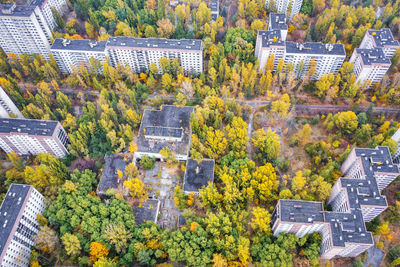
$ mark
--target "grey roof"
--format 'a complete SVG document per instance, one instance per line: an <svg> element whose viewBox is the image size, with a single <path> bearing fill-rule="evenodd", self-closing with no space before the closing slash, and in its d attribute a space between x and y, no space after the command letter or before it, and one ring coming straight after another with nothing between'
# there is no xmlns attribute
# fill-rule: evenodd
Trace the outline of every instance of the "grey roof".
<svg viewBox="0 0 400 267"><path fill-rule="evenodd" d="M97 194L102 195L106 194L108 189L118 188L121 182L117 172L120 171L124 174L125 172L125 168L127 164L124 160L124 156L120 154L113 154L111 155L105 155L105 162L100 180L97 189Z"/></svg>
<svg viewBox="0 0 400 267"><path fill-rule="evenodd" d="M145 129L145 135L148 136L157 136L170 137L181 138L183 134L183 130L181 128L161 127L147 126L143 129Z"/></svg>
<svg viewBox="0 0 400 267"><path fill-rule="evenodd" d="M287 22L287 18L285 14L281 13L270 13L269 16L269 22L268 29L273 30L287 30L288 28Z"/></svg>
<svg viewBox="0 0 400 267"><path fill-rule="evenodd" d="M47 136L52 136L57 125L58 121L35 120L29 119L5 118L0 118L0 133L20 133L32 135Z"/></svg>
<svg viewBox="0 0 400 267"><path fill-rule="evenodd" d="M286 41L286 53L290 53L294 54L298 53L303 54L311 54L332 55L337 55L345 57L346 55L343 44L323 44L319 42L315 42L299 43L294 42Z"/></svg>
<svg viewBox="0 0 400 267"><path fill-rule="evenodd" d="M124 37L110 37L107 42L107 47L121 47L142 48L146 48L169 49L173 50L177 49L182 50L191 50L195 51L198 50L202 50L202 40L189 39L191 40L184 39L180 40L159 38L146 38Z"/></svg>
<svg viewBox="0 0 400 267"><path fill-rule="evenodd" d="M185 192L198 192L203 186L207 186L208 182L213 182L214 178L214 171L215 163L214 159L203 159L200 161L194 160L196 159L188 158L186 165L183 188Z"/></svg>
<svg viewBox="0 0 400 267"><path fill-rule="evenodd" d="M392 46L399 46L399 42L396 40L394 38L390 29L386 28L382 28L384 29L376 30L368 30L368 34L373 38L377 47Z"/></svg>
<svg viewBox="0 0 400 267"><path fill-rule="evenodd" d="M30 190L32 186L23 184L11 184L7 193L1 205L0 210L0 255L1 255L4 249L10 234L13 234L12 230L20 214L22 208Z"/></svg>
<svg viewBox="0 0 400 267"><path fill-rule="evenodd" d="M37 6L42 7L42 4L46 1L44 0L32 0L30 3L28 0L28 4L24 5L17 5L10 3L0 5L0 17L3 16L12 16L25 17L29 17L33 12Z"/></svg>
<svg viewBox="0 0 400 267"><path fill-rule="evenodd" d="M391 65L391 63L390 59L386 58L382 49L383 48L367 49L363 49L357 48L356 51L357 54L360 55L364 65L382 64L386 64Z"/></svg>
<svg viewBox="0 0 400 267"><path fill-rule="evenodd" d="M190 138L191 138L190 121L190 117L194 110L194 107L178 107L170 105L163 105L160 110L144 110L143 114L137 142L138 146L138 152L159 153L161 149L168 147L176 154L184 155L188 154ZM181 129L183 133L181 141L158 140L154 140L147 136L147 133L145 129L152 129L147 127L160 127Z"/></svg>
<svg viewBox="0 0 400 267"><path fill-rule="evenodd" d="M160 201L157 199L149 199L142 203L142 207L137 206L133 206L133 211L135 219L135 222L137 225L142 224L148 221L156 222L159 210Z"/></svg>
<svg viewBox="0 0 400 267"><path fill-rule="evenodd" d="M58 38L57 37L51 47L51 50L64 50L83 51L104 52L105 52L106 45L106 41L96 41L85 39L70 40Z"/></svg>
<svg viewBox="0 0 400 267"><path fill-rule="evenodd" d="M324 212L326 222L330 223L330 228L332 233L331 235L333 246L345 246L345 242L357 243L368 244L374 244L373 238L371 233L367 231L365 225L364 220L362 216L361 210L354 210L350 213L330 212Z"/></svg>
<svg viewBox="0 0 400 267"><path fill-rule="evenodd" d="M281 199L279 200L280 206L280 215L281 221L303 223L324 222L323 212L324 212L323 206L322 202L321 202L294 200Z"/></svg>
<svg viewBox="0 0 400 267"><path fill-rule="evenodd" d="M261 36L262 40L262 47L279 46L280 46L284 47L285 43L285 42L281 40L281 32L278 30L271 30L267 31L263 30L264 31L258 31L258 35Z"/></svg>

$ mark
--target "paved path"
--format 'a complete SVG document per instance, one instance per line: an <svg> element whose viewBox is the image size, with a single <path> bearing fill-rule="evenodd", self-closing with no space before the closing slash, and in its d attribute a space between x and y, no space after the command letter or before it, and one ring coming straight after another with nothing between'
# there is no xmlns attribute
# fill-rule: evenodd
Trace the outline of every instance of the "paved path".
<svg viewBox="0 0 400 267"><path fill-rule="evenodd" d="M373 267L378 267L380 266L385 255L383 251L380 249L374 246L373 246L367 250L367 258L365 262L364 263L364 267L372 266Z"/></svg>

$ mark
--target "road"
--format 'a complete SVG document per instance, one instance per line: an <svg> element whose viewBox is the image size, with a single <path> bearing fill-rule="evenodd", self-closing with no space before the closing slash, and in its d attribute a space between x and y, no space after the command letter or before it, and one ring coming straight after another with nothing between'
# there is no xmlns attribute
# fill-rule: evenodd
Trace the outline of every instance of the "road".
<svg viewBox="0 0 400 267"><path fill-rule="evenodd" d="M296 104L294 107L294 111L298 114L314 116L317 115L321 115L331 113L336 113L350 110L349 106L337 105L314 105ZM374 110L375 113L381 115L397 117L400 117L400 109L393 108L387 107L375 107ZM97 95L101 94L97 91L91 90L76 89L68 87L60 87L60 91L64 93L77 93L81 92L87 95ZM272 101L247 101L237 100L236 102L243 105L248 105L254 109L255 108L261 106L270 105ZM161 97L167 100L173 100L175 96L168 96L160 95L156 92L150 95L149 95L148 99L152 99L157 97ZM26 85L21 82L19 85L23 91L28 89ZM359 110L364 112L368 111L368 106L364 107L360 107Z"/></svg>

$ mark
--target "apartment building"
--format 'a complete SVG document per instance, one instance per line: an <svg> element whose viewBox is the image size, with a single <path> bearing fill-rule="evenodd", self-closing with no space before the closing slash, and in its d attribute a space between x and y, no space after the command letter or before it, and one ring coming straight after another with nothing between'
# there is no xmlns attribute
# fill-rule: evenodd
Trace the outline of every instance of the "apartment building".
<svg viewBox="0 0 400 267"><path fill-rule="evenodd" d="M269 58L273 56L273 60L274 70L276 70L279 60L284 57L285 51L285 42L281 40L281 30L269 30L267 31L258 31L256 42L255 53L256 58L258 58L259 62L259 69L262 70L266 65Z"/></svg>
<svg viewBox="0 0 400 267"><path fill-rule="evenodd" d="M400 127L391 138L392 139L397 143L396 148L395 146L395 151L392 155L393 163L398 164L396 165L400 164Z"/></svg>
<svg viewBox="0 0 400 267"><path fill-rule="evenodd" d="M31 54L39 54L48 59L48 55L50 51L51 37L52 39L51 29L38 3L39 1L33 1L30 5L18 6L14 4L6 4L0 5L0 45L6 54L11 53L19 55L24 53Z"/></svg>
<svg viewBox="0 0 400 267"><path fill-rule="evenodd" d="M211 0L208 6L209 6L209 7L211 11L211 19L215 21L216 21L216 20L219 16L219 0Z"/></svg>
<svg viewBox="0 0 400 267"><path fill-rule="evenodd" d="M390 59L386 57L382 49L383 48L363 49L357 48L359 49L355 49L350 59L350 62L353 63L353 72L356 77L356 82L366 85L366 87L371 87L375 83L379 83L383 78L389 69L391 65Z"/></svg>
<svg viewBox="0 0 400 267"><path fill-rule="evenodd" d="M397 166L393 164L388 147L380 146L374 149L354 148L342 165L341 170L344 176L337 181L333 187L330 198L327 203L331 206L332 211L324 211L322 202L289 200L280 199L271 217L273 234L276 236L281 232L293 233L299 237L316 232L320 233L322 237L321 252L321 259L331 259L335 257L354 257L374 245L372 234L366 230L365 222L369 222L388 207L386 198L379 193L400 174Z"/></svg>
<svg viewBox="0 0 400 267"><path fill-rule="evenodd" d="M102 62L106 59L106 41L79 40L56 39L52 45L50 50L56 61L59 67L62 72L67 74L73 72L73 67L80 67L82 64L88 68L90 59L92 58Z"/></svg>
<svg viewBox="0 0 400 267"><path fill-rule="evenodd" d="M186 74L193 73L201 73L203 70L203 49L201 40L176 40L156 38L145 38L123 37L110 37L107 43L106 48L111 64L115 66L119 63L129 65L134 72L140 72L148 69L151 63L155 63L160 71L161 68L159 62L161 58L167 58L171 59L178 58L183 69Z"/></svg>
<svg viewBox="0 0 400 267"><path fill-rule="evenodd" d="M395 52L400 46L398 41L394 39L393 35L390 29L386 28L378 30L368 30L365 35L359 47L361 49L367 49L382 48L384 54L386 58L391 59L393 56Z"/></svg>
<svg viewBox="0 0 400 267"><path fill-rule="evenodd" d="M35 216L42 213L45 208L43 196L32 186L23 184L11 184L0 207L0 225L2 226L0 230L0 252L0 266L29 266L29 259L31 255L31 248L34 244L33 237L39 232L39 226Z"/></svg>
<svg viewBox="0 0 400 267"><path fill-rule="evenodd" d="M61 158L68 154L67 146L69 138L67 134L59 122L55 121L34 120L28 119L4 118L0 120L0 147L7 153L14 152L19 155L35 155L46 152L52 154L57 157Z"/></svg>
<svg viewBox="0 0 400 267"><path fill-rule="evenodd" d="M266 0L265 2L266 8L272 10L276 10L276 12L287 14L292 19L295 15L299 13L302 5L303 0L278 0L274 1L270 0ZM273 5L275 6L270 6Z"/></svg>
<svg viewBox="0 0 400 267"><path fill-rule="evenodd" d="M288 31L287 18L285 14L281 13L270 13L269 15L268 26L267 30L269 31L273 31L276 30L280 31L281 38L279 38L283 41L286 41Z"/></svg>
<svg viewBox="0 0 400 267"><path fill-rule="evenodd" d="M159 159L162 159L160 151L165 148L169 148L175 155L177 160L187 160L189 152L192 133L190 125L190 117L194 110L194 107L178 107L170 105L163 105L160 110L152 110L148 109L144 110L138 136L137 143L138 148L134 155L135 160L140 158L145 155Z"/></svg>
<svg viewBox="0 0 400 267"><path fill-rule="evenodd" d="M24 117L14 103L3 89L4 88L0 87L0 118L9 118L11 117L24 118Z"/></svg>

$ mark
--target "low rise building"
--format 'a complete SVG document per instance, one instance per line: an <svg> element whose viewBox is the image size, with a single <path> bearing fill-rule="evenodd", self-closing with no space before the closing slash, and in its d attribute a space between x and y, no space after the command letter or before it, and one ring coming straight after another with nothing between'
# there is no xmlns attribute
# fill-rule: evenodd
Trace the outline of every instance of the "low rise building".
<svg viewBox="0 0 400 267"><path fill-rule="evenodd" d="M400 46L398 41L394 39L393 35L390 29L386 28L382 28L384 29L376 30L368 30L364 36L364 37L359 47L361 49L367 49L382 48L384 54L386 58L391 59L393 56L395 52Z"/></svg>
<svg viewBox="0 0 400 267"><path fill-rule="evenodd" d="M37 215L42 213L45 208L44 202L44 198L33 186L22 184L11 184L0 207L0 235L0 266L29 266L31 253L31 249L35 244L33 238L39 231L39 225L36 219Z"/></svg>
<svg viewBox="0 0 400 267"><path fill-rule="evenodd" d="M344 175L333 186L330 198L327 203L331 206L332 211L324 211L322 202L288 200L280 199L271 217L273 234L277 236L281 232L294 233L300 238L307 234L318 232L322 235L321 258L330 259L337 257L355 257L374 245L372 234L366 230L365 222L369 222L385 210L388 205L385 197L379 193L400 174L397 166L393 164L388 147L378 147L374 149L357 148L352 150L340 169Z"/></svg>
<svg viewBox="0 0 400 267"><path fill-rule="evenodd" d="M162 158L160 151L165 148L169 148L171 152L175 154L177 160L187 160L189 152L192 132L190 126L190 117L194 110L194 107L180 107L169 105L163 105L160 110L144 110L140 127L137 139L137 144L138 148L135 154L135 160L140 158L144 155L158 159Z"/></svg>
<svg viewBox="0 0 400 267"><path fill-rule="evenodd" d="M24 117L14 103L3 89L3 88L0 87L0 118L9 118L11 117L24 118Z"/></svg>
<svg viewBox="0 0 400 267"><path fill-rule="evenodd" d="M199 195L199 189L206 187L209 183L213 183L214 179L214 175L215 159L203 159L199 161L195 160L196 159L189 158L186 163L185 175L184 176L183 189L186 194L194 193Z"/></svg>
<svg viewBox="0 0 400 267"><path fill-rule="evenodd" d="M87 68L91 59L95 59L101 62L105 61L106 57L106 41L93 41L88 39L84 40L76 39L78 40L56 39L52 45L50 50L56 61L60 69L64 73L73 73L73 67L79 68L82 64Z"/></svg>
<svg viewBox="0 0 400 267"><path fill-rule="evenodd" d="M143 224L149 221L156 223L157 223L157 219L159 214L160 206L160 201L157 199L152 199L148 198L142 205L136 205L133 207L133 211L136 225Z"/></svg>
<svg viewBox="0 0 400 267"><path fill-rule="evenodd" d="M203 49L201 40L177 40L157 38L145 38L123 37L110 37L106 46L108 56L112 65L116 67L119 62L123 65L129 65L134 72L140 72L149 69L151 63L155 63L161 74L161 68L159 62L161 58L178 59L183 69L186 74L193 73L201 73L203 70Z"/></svg>
<svg viewBox="0 0 400 267"><path fill-rule="evenodd" d="M367 87L371 87L375 83L379 83L383 78L389 69L391 65L391 61L385 55L382 48L367 49L359 49L355 49L350 59L350 62L353 63L353 72L356 77L356 82L364 85Z"/></svg>
<svg viewBox="0 0 400 267"><path fill-rule="evenodd" d="M123 184L123 179L122 179L125 174L125 169L128 164L124 159L124 155L115 153L117 154L105 155L105 162L102 173L99 183L97 187L97 195L104 197L110 195L115 194L119 190L124 190L123 194L126 194ZM122 174L122 177L119 175Z"/></svg>
<svg viewBox="0 0 400 267"><path fill-rule="evenodd" d="M61 158L68 154L67 146L69 139L67 134L59 122L57 121L34 120L28 119L2 118L0 121L0 147L7 153L14 152L19 155L35 155L46 152L54 155L57 157Z"/></svg>

